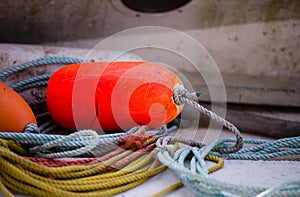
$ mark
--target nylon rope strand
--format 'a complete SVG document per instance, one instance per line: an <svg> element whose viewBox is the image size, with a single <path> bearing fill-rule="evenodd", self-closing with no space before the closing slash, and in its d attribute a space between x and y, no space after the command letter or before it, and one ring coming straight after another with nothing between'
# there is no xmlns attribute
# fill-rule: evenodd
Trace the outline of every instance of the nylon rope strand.
<svg viewBox="0 0 300 197"><path fill-rule="evenodd" d="M80 58L62 57L48 57L44 58L40 58L33 61L28 62L24 63L12 68L9 68L1 72L0 73L0 80L2 80L7 77L17 72L33 67L41 66L45 65L60 64L70 64L75 63L88 62L88 60L85 60Z"/></svg>
<svg viewBox="0 0 300 197"><path fill-rule="evenodd" d="M222 154L213 151L214 148L225 143L234 141L234 139L220 139L206 146L200 147L195 147L183 148L176 150L173 149L172 143L177 143L176 140L171 140L172 136L170 136L160 138L157 142L156 154L160 161L171 169L180 174L182 183L192 192L199 196L254 196L258 195L265 196L299 196L300 192L300 181L290 181L284 182L276 186L269 188L254 187L241 185L236 185L212 179L207 176L208 172L204 159L207 155L212 154L219 156L227 156L224 158L264 160L289 155L300 155L300 137L289 138L273 141L250 139L245 140L245 145L251 145L255 144L257 145L242 148L238 153ZM263 147L269 147L270 149L264 152ZM188 145L195 144L195 142L191 142L186 144ZM259 155L259 157L253 157L253 155ZM238 154L243 157L237 157ZM189 166L185 165L189 162ZM277 151L281 152L278 155Z"/></svg>
<svg viewBox="0 0 300 197"><path fill-rule="evenodd" d="M96 136L88 130L82 131L68 135L63 138L59 135L51 135L23 134L23 136L30 136L29 140L33 136L41 136L41 140L47 136L54 139L54 141L44 142L38 147L43 153L45 148L53 148L59 144L63 144L70 140L77 140L82 141L81 137L97 139L109 136L118 141L122 141L123 145L119 146L115 146L116 150L98 158L78 158L71 162L61 162L57 160L59 164L55 167L48 163L49 159L43 158L33 158L22 157L12 152L13 150L25 156L27 151L18 141L0 139L1 148L0 146L1 173L1 181L0 188L8 197L12 194L7 190L5 186L13 189L18 192L31 195L46 196L59 196L63 195L72 196L102 196L113 195L135 187L145 182L148 178L157 174L166 169L153 155L152 151L155 147L158 137L166 134L170 131L164 126L158 130L144 130L148 127L142 126L143 127L134 128L123 134L114 134L102 136ZM135 146L138 137L140 137L141 143L141 147ZM13 136L21 137L22 135L3 135L12 140ZM126 149L133 146L133 149ZM53 157L58 156L54 154Z"/></svg>
<svg viewBox="0 0 300 197"><path fill-rule="evenodd" d="M161 165L153 156L152 150L155 146L156 139L151 138L143 143L143 147L148 151L142 152L139 149L135 151L131 150L124 150L131 153L129 154L117 155L106 160L94 162L88 164L67 166L55 168L37 164L12 152L9 149L11 142L4 140L0 140L1 145L0 149L1 171L1 177L0 188L6 196L13 196L4 185L18 192L30 195L45 196L81 196L85 197L94 196L102 196L113 195L127 190L137 186L143 183L150 177L161 172L167 168ZM106 168L112 165L119 168ZM100 173L102 168L106 173ZM18 166L14 165L18 162ZM151 148L146 148L150 146Z"/></svg>
<svg viewBox="0 0 300 197"><path fill-rule="evenodd" d="M22 92L20 91L34 87L43 86L48 84L48 80L50 79L51 75L52 74L43 74L45 75L40 75L32 77L33 78L23 80L15 83L9 86L13 89L18 92Z"/></svg>
<svg viewBox="0 0 300 197"><path fill-rule="evenodd" d="M131 129L124 133L109 134L103 135L98 135L95 131L91 130L83 130L67 135L50 135L46 134L24 133L0 132L0 138L8 140L12 140L28 148L28 151L32 154L34 154L39 157L50 158L68 157L80 155L89 151L94 150L97 152L97 147L105 147L107 144L112 145L117 145L121 138L126 139L133 135L137 134L141 132L146 131L145 136L149 135L153 135L158 137L166 134L167 133L161 131L165 129L163 125L162 129L154 130L149 130L149 128L144 126L138 126ZM172 131L172 128L166 132L168 132Z"/></svg>
<svg viewBox="0 0 300 197"><path fill-rule="evenodd" d="M211 161L216 163L217 164L213 166L208 169L208 174L209 174L218 170L224 166L224 160L222 158L210 155L207 155L205 158L206 160ZM180 181L171 185L156 193L150 196L151 197L160 197L165 195L183 186L183 183Z"/></svg>
<svg viewBox="0 0 300 197"><path fill-rule="evenodd" d="M257 160L261 159L265 160L273 158L278 158L289 155L300 155L300 137L286 138L273 141L254 139L242 139L239 132L235 126L208 110L203 107L193 100L194 95L189 93L185 90L174 90L174 101L178 104L186 103L191 105L231 130L236 135L236 139L229 138L219 139L209 145L205 145L199 142L171 136L161 137L157 142L156 155L161 162L169 168L180 174L181 180L183 185L198 196L284 196L300 196L300 181L287 181L270 188L265 188L231 184L213 179L208 177L208 171L207 166L204 160L207 155L214 155L220 157L232 159L246 159ZM173 144L179 142L187 145L190 147L174 150ZM235 146L229 146L229 143L235 143ZM244 142L248 147L243 146Z"/></svg>
<svg viewBox="0 0 300 197"><path fill-rule="evenodd" d="M201 94L197 92L193 94L189 93L186 89L176 88L175 87L173 96L174 100L177 105L181 105L185 103L191 106L201 112L207 115L209 118L214 120L229 129L236 137L236 144L232 147L220 148L219 147L218 152L223 153L231 153L239 151L243 146L243 139L241 135L239 130L231 123L226 120L220 116L209 110L204 107L194 100L191 98L196 98Z"/></svg>

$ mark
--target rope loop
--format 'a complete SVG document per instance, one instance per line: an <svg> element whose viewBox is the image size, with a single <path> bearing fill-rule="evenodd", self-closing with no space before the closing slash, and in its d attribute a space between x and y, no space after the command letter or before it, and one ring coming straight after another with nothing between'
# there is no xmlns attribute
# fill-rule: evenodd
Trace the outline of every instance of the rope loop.
<svg viewBox="0 0 300 197"><path fill-rule="evenodd" d="M231 153L239 151L243 146L243 139L239 131L234 125L215 113L207 109L201 105L196 101L195 100L195 96L196 98L201 95L200 94L199 92L191 93L190 93L185 89L180 87L176 87L174 90L173 98L175 103L179 105L187 104L198 110L217 122L227 128L232 132L233 132L236 137L236 143L233 147L219 148L217 151L221 153Z"/></svg>
<svg viewBox="0 0 300 197"><path fill-rule="evenodd" d="M160 139L157 142L157 149L156 154L158 159L165 165L179 174L182 182L189 190L199 196L275 196L299 196L300 188L300 181L287 181L270 188L239 185L232 184L216 180L208 176L209 171L205 162L204 161L209 156L215 156L218 158L222 158L248 160L266 160L274 158L282 158L283 156L300 155L300 137L288 138L273 141L254 139L244 139L246 145L238 152L229 154L216 152L221 148L236 141L232 138L227 138L219 139L208 145L201 147L198 145L176 149L171 149L170 143L175 141L190 145L194 142L182 140L179 138L169 136Z"/></svg>

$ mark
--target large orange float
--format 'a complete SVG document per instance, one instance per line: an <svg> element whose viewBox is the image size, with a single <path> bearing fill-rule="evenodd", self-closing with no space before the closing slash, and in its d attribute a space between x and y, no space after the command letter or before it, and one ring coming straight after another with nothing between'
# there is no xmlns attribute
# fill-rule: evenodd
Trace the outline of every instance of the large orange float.
<svg viewBox="0 0 300 197"><path fill-rule="evenodd" d="M69 65L62 68L55 72L51 77L48 84L46 97L48 109L54 121L66 128L73 129L89 129L110 131L123 129L123 131L137 125L147 125L150 127L156 127L169 122L175 118L181 111L183 107L175 104L173 100L173 91L175 86L182 86L182 82L174 73L158 64L143 62L115 62L111 63L105 62L89 62Z"/></svg>

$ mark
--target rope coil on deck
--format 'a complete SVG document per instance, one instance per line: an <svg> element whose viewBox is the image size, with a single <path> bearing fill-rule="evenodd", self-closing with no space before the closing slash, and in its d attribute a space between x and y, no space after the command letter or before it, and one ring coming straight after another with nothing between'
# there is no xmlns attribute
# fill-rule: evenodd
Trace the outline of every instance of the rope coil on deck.
<svg viewBox="0 0 300 197"><path fill-rule="evenodd" d="M300 192L300 181L288 181L271 188L264 188L230 184L209 178L206 163L205 165L204 158L208 155L214 155L220 157L233 159L264 160L290 155L300 155L300 137L289 138L272 141L263 140L245 139L245 144L250 145L257 144L257 145L242 148L239 152L227 154L216 152L215 147L222 147L229 142L234 143L235 139L220 139L211 144L205 146L197 147L182 148L177 150L172 149L173 143L182 142L188 145L194 145L198 142L187 141L183 141L179 138L168 136L160 138L157 142L157 156L160 161L169 168L180 174L182 183L191 191L199 196L254 196L258 195L265 196L299 196ZM187 168L186 161L190 164ZM192 153L192 160L190 158Z"/></svg>
<svg viewBox="0 0 300 197"><path fill-rule="evenodd" d="M104 196L113 195L127 190L137 186L143 183L150 177L161 172L167 168L161 165L157 159L153 158L153 154L152 150L155 146L155 139L150 139L145 141L142 148L137 150L116 148L116 153L112 152L99 158L95 158L88 163L84 162L82 163L73 161L73 165L66 165L58 167L48 167L46 162L42 165L20 156L9 150L12 147L22 149L19 145L12 145L13 142L0 139L1 178L0 187L1 191L7 196L14 196L7 190L6 186L13 189L18 192L30 195L43 196L81 196L85 197L94 196ZM70 164L67 161L63 164ZM38 162L38 157L34 159ZM78 158L79 162L82 159Z"/></svg>
<svg viewBox="0 0 300 197"><path fill-rule="evenodd" d="M150 130L146 127L135 127L124 133L120 133L103 135L98 135L95 131L91 130L84 130L73 133L69 135L50 135L46 134L24 133L0 132L0 139L12 140L21 145L28 147L28 151L33 154L39 157L49 158L53 158L68 157L77 156L92 150L96 153L97 152L95 149L100 146L104 149L106 145L117 145L120 141L120 139L127 139L132 136L138 134L146 129L147 129L145 136L149 135L153 135L157 137L161 136L166 134L163 126L163 130ZM168 130L168 132L172 130Z"/></svg>
<svg viewBox="0 0 300 197"><path fill-rule="evenodd" d="M264 159L264 160L289 155L300 155L300 137L288 138L273 141L250 139L243 140L237 128L223 118L208 110L199 104L194 100L192 95L185 90L180 89L174 91L174 100L178 105L187 104L197 109L216 121L226 127L235 134L236 139L228 138L220 139L208 145L203 144L197 141L170 136L162 137L156 142L157 146L156 151L157 156L160 161L169 168L180 174L182 184L198 196L284 196L300 196L300 181L287 181L271 188L264 188L230 184L213 179L208 177L208 170L204 160L208 155L212 155L223 158L238 159L249 159L253 160ZM187 148L181 148L177 150L173 149L174 143L182 143L190 146ZM253 146L247 147L243 146L244 143ZM190 163L187 167L186 163Z"/></svg>
<svg viewBox="0 0 300 197"><path fill-rule="evenodd" d="M0 133L1 173L0 189L7 196L12 196L6 187L12 188L18 192L41 196L102 196L111 195L128 190L139 185L152 176L164 170L166 166L180 174L182 183L177 183L173 188L184 185L191 191L200 196L288 196L300 196L300 181L289 181L268 189L267 188L253 187L229 184L209 178L208 173L221 167L220 161L224 161L218 157L233 159L250 159L254 160L275 158L287 155L300 155L300 137L272 141L248 139L243 140L238 129L228 121L200 105L196 100L200 93L190 93L184 89L175 88L172 100L178 105L188 104L224 126L234 133L236 139L220 139L208 145L203 144L197 141L168 136L162 137L168 133L165 127L152 131L147 131L149 138L140 145L130 142L129 147L133 144L141 149L135 151L124 148L117 148L114 152L107 153L122 142L129 141L130 137L139 133L144 127L134 128L125 133L104 135L99 135L95 132L90 130L80 131L68 136L58 135L36 134L40 132L47 133L57 127L54 123L47 122L39 128L35 125L28 125L25 129L25 133ZM0 72L0 80L5 78L19 71L32 67L53 64L69 64L89 61L75 58L61 57L50 57L48 58L41 58L4 71ZM18 92L29 88L46 85L51 74L46 74L9 85ZM78 156L91 153L102 156L99 158L70 161L54 162L51 158ZM215 168L208 168L205 159L219 161ZM21 157L10 150L10 148L22 155L30 153L43 158ZM43 103L44 96L34 92L32 93L38 100L33 105ZM187 144L189 148L178 148L178 143ZM45 113L37 116L42 117L49 115ZM161 194L171 191L167 189ZM157 159L152 157L155 152ZM104 152L98 149L100 145ZM152 152L156 144L157 148ZM159 161L165 165L161 166Z"/></svg>
<svg viewBox="0 0 300 197"><path fill-rule="evenodd" d="M144 126L134 128L125 133L121 133L104 135L98 135L95 131L87 130L79 131L66 136L62 135L53 135L26 133L0 133L0 160L1 164L0 169L0 190L7 196L13 196L6 187L10 188L18 192L30 195L45 196L60 196L64 195L69 196L104 196L113 195L136 187L144 182L150 177L155 175L166 169L153 155L153 151L156 141L161 135L165 135L174 128L168 129L164 126L156 130L151 130ZM75 158L74 160L64 161L65 157L81 156L90 152L96 153L97 158ZM101 154L95 150L98 147L104 148L105 144L111 147L108 153ZM19 155L27 155L31 153L43 158L23 157ZM64 157L64 160L52 160L59 157ZM68 148L75 152L68 151ZM142 145L137 144L137 140Z"/></svg>

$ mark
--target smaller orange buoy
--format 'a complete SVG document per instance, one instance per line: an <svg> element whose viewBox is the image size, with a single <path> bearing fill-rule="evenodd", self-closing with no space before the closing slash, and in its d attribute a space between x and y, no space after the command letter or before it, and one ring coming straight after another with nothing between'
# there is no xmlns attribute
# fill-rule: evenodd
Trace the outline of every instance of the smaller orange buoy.
<svg viewBox="0 0 300 197"><path fill-rule="evenodd" d="M31 123L37 124L37 122L33 113L31 109L24 99L16 92L5 84L1 82L0 83L0 132L23 132L26 125L30 124Z"/></svg>

